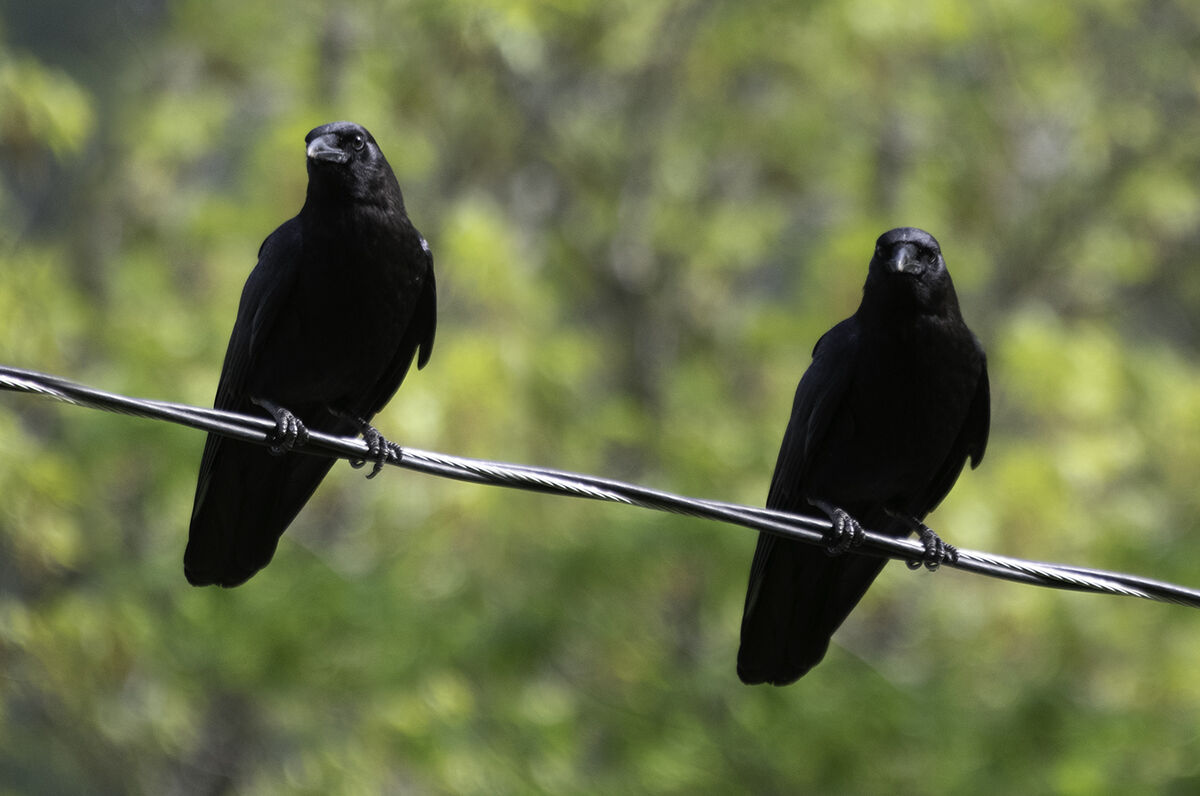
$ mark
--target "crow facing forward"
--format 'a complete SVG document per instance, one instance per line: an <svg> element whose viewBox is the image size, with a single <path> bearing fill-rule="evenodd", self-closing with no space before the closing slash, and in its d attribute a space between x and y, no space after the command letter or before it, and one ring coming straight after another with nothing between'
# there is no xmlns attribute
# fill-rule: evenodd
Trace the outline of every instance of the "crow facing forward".
<svg viewBox="0 0 1200 796"><path fill-rule="evenodd" d="M369 423L401 384L414 358L422 368L430 356L436 324L435 283L430 248L408 218L398 182L370 132L357 124L339 121L315 128L306 136L308 180L306 200L298 215L281 225L261 244L256 265L245 284L217 389L215 408L245 413L269 412L278 424L274 449L209 434L202 457L184 564L186 577L193 585L239 586L270 561L279 539L337 459L285 451L305 440L308 428L335 435L362 433L379 466L390 445Z"/></svg>
<svg viewBox="0 0 1200 796"><path fill-rule="evenodd" d="M921 521L948 494L968 458L975 467L983 457L989 430L989 387L984 350L962 318L954 288L936 239L920 229L899 227L878 238L858 311L823 335L814 348L812 362L799 384L767 499L767 507L795 513L825 512L834 521L833 552L843 552L862 527L902 537L917 529L933 565L953 553ZM888 559L859 555L837 555L804 543L761 533L754 556L742 621L737 673L744 683L791 684L823 659L831 637L870 586Z"/></svg>

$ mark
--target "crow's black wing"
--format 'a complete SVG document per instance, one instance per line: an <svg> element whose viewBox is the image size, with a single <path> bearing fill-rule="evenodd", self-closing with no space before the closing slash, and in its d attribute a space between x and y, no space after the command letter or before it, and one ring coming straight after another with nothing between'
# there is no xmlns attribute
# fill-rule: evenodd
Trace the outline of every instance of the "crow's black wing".
<svg viewBox="0 0 1200 796"><path fill-rule="evenodd" d="M274 456L263 446L209 434L202 458L184 562L186 576L193 585L237 586L267 564L272 556L280 536L336 460L304 455ZM216 394L215 408L251 414L263 412L250 398L246 390L249 376L272 352L262 350L277 319L293 292L301 259L301 231L298 219L291 219L269 236L260 247L258 262L245 284ZM353 434L355 429L348 424L342 433Z"/></svg>
<svg viewBox="0 0 1200 796"><path fill-rule="evenodd" d="M235 322L227 349L214 401L215 408L229 411L258 414L262 411L254 406L245 391L245 384L262 340L290 294L295 282L300 244L300 229L298 220L293 218L275 230L260 246L257 263L244 285ZM199 510L207 495L213 462L226 437L211 433L207 439L201 462L193 515Z"/></svg>
<svg viewBox="0 0 1200 796"><path fill-rule="evenodd" d="M755 551L744 609L738 658L738 676L746 683L769 682L782 685L797 679L823 658L830 636L865 592L886 561L854 555L832 558L819 547L761 532ZM812 514L815 508L808 502L805 490L814 461L839 411L845 412L858 360L859 332L854 317L835 326L817 342L812 363L800 381L770 487L767 506L777 510ZM843 415L837 422L849 422Z"/></svg>
<svg viewBox="0 0 1200 796"><path fill-rule="evenodd" d="M437 318L436 303L436 288L432 255L424 240L420 239L422 252L418 256L419 262L425 264L416 296L404 334L391 359L388 367L378 382L360 398L362 403L352 409L352 413L367 421L383 408L395 393L405 378L415 358L419 369L424 367L430 357L435 335Z"/></svg>
<svg viewBox="0 0 1200 796"><path fill-rule="evenodd" d="M909 509L914 517L921 520L948 495L968 460L973 468L978 466L984 456L990 429L990 388L985 357L981 346L975 341L980 359L979 372L970 403L961 428L946 458L930 482L928 489L917 495ZM963 326L964 334L972 334Z"/></svg>
<svg viewBox="0 0 1200 796"><path fill-rule="evenodd" d="M851 317L841 322L825 333L814 346L812 361L798 384L792 410L768 493L767 506L787 511L798 511L808 503L803 492L815 450L819 450L838 410L845 405L845 397L852 384L853 374L857 366L859 337L855 318Z"/></svg>

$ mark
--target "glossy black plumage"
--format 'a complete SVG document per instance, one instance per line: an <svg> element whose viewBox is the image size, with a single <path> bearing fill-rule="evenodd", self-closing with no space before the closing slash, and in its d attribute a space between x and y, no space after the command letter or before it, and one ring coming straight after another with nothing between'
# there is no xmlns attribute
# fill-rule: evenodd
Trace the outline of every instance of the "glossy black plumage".
<svg viewBox="0 0 1200 796"><path fill-rule="evenodd" d="M305 139L309 180L305 203L297 216L281 225L261 244L256 265L245 284L216 394L215 407L254 415L270 404L285 408L312 430L354 436L384 406L402 382L414 358L422 368L430 356L436 324L435 284L430 249L408 218L396 178L372 136L364 128L346 121L314 128ZM186 576L193 585L237 586L269 563L280 537L336 460L299 453L274 454L267 448L210 434L203 453L184 563Z"/></svg>
<svg viewBox="0 0 1200 796"><path fill-rule="evenodd" d="M989 430L990 402L985 352L962 318L955 292L936 239L919 229L903 228L887 231L877 242L858 311L823 335L814 348L812 363L800 381L768 495L768 508L821 516L815 500L842 509L869 530L907 537L913 525L902 518L921 520L947 495L968 458L975 467L984 455ZM783 685L800 678L823 658L831 637L880 572L886 560L852 553L832 556L820 548L763 533L755 551L742 622L737 674L744 682Z"/></svg>

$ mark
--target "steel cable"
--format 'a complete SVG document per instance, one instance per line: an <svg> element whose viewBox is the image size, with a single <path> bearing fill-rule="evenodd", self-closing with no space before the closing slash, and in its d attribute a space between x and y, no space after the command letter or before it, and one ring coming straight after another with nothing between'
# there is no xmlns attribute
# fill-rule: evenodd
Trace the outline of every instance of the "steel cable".
<svg viewBox="0 0 1200 796"><path fill-rule="evenodd" d="M687 497L613 479L534 466L475 459L404 447L400 456L390 455L387 464L437 476L464 481L616 503L708 519L793 538L810 544L825 545L830 520L715 500ZM107 392L39 372L0 366L0 389L44 396L76 405L175 423L259 444L269 445L276 424L271 419L150 399L139 399ZM957 562L946 562L943 566L1027 584L1077 591L1122 595L1200 608L1200 591L1144 577L1084 567L1030 561L960 548ZM867 530L863 543L850 553L883 556L909 561L919 560L925 550L917 540L882 535ZM367 457L367 446L362 440L325 434L311 430L307 444L293 452L334 456L354 461Z"/></svg>

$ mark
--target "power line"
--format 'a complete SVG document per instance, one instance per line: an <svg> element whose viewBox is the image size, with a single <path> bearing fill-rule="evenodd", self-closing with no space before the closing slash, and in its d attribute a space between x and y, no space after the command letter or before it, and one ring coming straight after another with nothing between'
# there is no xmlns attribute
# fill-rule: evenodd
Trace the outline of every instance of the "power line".
<svg viewBox="0 0 1200 796"><path fill-rule="evenodd" d="M404 447L398 460L391 451L387 464L436 476L476 483L617 503L709 519L824 546L830 520L713 500L687 497L618 480L548 468L474 459ZM35 371L0 366L0 389L38 395L81 406L166 421L259 444L271 445L275 422L267 418L156 400L134 398L108 392ZM1140 576L1075 566L1029 561L960 548L957 562L946 561L943 566L1037 586L1134 597L1200 608L1200 591ZM887 536L867 531L862 545L848 553L881 556L909 561L920 560L925 549L917 540ZM369 451L361 439L329 435L310 429L309 442L293 451L361 461Z"/></svg>

